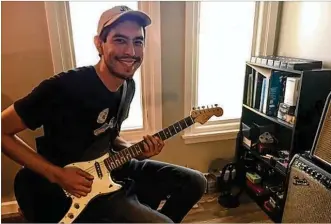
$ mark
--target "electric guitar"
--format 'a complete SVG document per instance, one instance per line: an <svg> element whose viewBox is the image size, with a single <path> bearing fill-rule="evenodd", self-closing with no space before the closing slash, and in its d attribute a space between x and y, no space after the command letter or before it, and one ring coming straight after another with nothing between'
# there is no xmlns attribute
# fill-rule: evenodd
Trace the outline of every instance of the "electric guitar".
<svg viewBox="0 0 331 224"><path fill-rule="evenodd" d="M80 162L75 162L67 165L64 167L77 167L89 173L95 177L92 184L91 191L87 196L78 198L70 194L63 189L62 189L67 197L69 197L71 204L68 210L59 222L60 223L69 224L73 222L90 202L93 199L99 196L108 194L117 191L123 187L114 181L111 175L112 171L128 162L133 158L140 156L143 152L143 140L114 154L106 153L96 159ZM177 134L197 122L203 124L209 120L213 115L218 117L223 115L223 109L216 104L210 107L204 107L193 108L190 115L183 119L167 127L153 135L158 137L164 141Z"/></svg>

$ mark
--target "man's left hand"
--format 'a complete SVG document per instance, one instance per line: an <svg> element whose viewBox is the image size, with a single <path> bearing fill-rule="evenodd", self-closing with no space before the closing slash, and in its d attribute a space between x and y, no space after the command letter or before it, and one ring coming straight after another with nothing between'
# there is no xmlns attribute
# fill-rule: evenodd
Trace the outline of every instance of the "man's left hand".
<svg viewBox="0 0 331 224"><path fill-rule="evenodd" d="M153 137L149 135L147 135L142 138L144 138L143 145L144 145L143 152L143 157L145 158L149 158L153 156L157 155L160 153L164 146L164 141L157 137Z"/></svg>

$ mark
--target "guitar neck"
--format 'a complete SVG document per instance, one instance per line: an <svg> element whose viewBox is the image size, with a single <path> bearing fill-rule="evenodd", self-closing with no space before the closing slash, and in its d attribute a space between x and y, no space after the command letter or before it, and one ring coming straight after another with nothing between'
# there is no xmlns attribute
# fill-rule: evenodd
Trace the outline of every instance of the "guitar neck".
<svg viewBox="0 0 331 224"><path fill-rule="evenodd" d="M121 166L132 159L132 158L136 158L142 155L143 153L143 144L144 140L141 141L129 147L124 149L113 155L104 160L104 162L108 170L110 171L117 168ZM177 122L176 122L153 135L154 137L158 137L163 140L163 141L168 139L177 134L183 130L189 127L195 123L192 117L190 116L189 116Z"/></svg>

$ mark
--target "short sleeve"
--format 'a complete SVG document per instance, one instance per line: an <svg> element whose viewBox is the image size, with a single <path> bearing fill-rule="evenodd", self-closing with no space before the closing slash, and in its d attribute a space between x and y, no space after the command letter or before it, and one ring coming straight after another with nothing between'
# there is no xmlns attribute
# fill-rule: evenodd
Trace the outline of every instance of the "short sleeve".
<svg viewBox="0 0 331 224"><path fill-rule="evenodd" d="M29 129L34 130L42 126L46 122L48 117L49 117L52 110L54 100L60 92L60 75L56 75L43 81L37 86L27 95L21 98L14 102L14 106L15 110L18 114L22 120Z"/></svg>

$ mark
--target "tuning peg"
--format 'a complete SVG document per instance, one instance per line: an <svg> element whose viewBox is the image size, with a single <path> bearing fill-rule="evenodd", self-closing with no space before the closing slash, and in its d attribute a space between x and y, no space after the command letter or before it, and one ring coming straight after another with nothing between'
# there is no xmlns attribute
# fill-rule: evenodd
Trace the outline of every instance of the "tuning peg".
<svg viewBox="0 0 331 224"><path fill-rule="evenodd" d="M209 109L209 106L207 104L207 109Z"/></svg>
<svg viewBox="0 0 331 224"><path fill-rule="evenodd" d="M206 108L204 107L206 106L202 106L202 109Z"/></svg>
<svg viewBox="0 0 331 224"><path fill-rule="evenodd" d="M195 110L195 107L193 107L192 110Z"/></svg>
<svg viewBox="0 0 331 224"><path fill-rule="evenodd" d="M218 104L214 104L216 108L218 105Z"/></svg>
<svg viewBox="0 0 331 224"><path fill-rule="evenodd" d="M200 107L198 105L197 109L200 110Z"/></svg>

